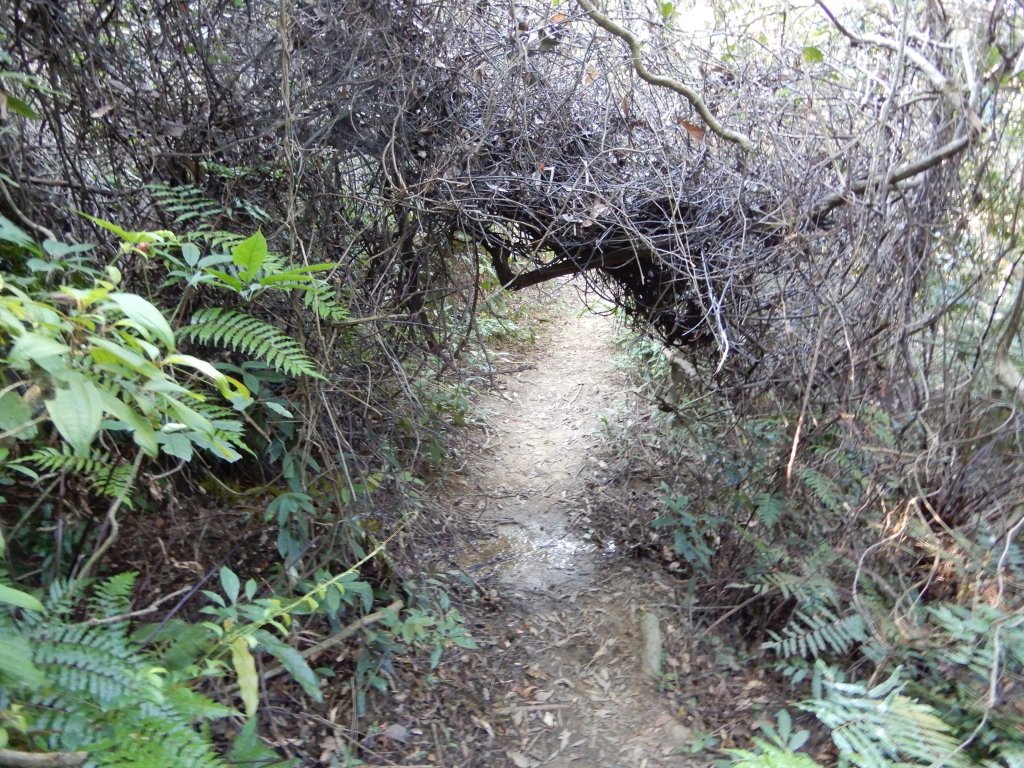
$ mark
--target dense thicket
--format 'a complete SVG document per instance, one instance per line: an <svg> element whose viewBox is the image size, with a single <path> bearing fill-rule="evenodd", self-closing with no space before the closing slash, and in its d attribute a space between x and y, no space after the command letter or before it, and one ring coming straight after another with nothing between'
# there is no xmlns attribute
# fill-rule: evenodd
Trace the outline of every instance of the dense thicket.
<svg viewBox="0 0 1024 768"><path fill-rule="evenodd" d="M231 490L258 483L286 500L273 508L288 579L312 576L323 560L356 558L375 543L358 505L384 485L400 500L418 466L440 453L443 423L463 407L449 386L473 342L482 289L499 284L514 290L574 273L671 348L692 400L668 403L715 450L675 453L681 484L707 481L708 494L673 523L718 595L741 578L779 627L793 609L794 591L757 582L798 562L808 541L821 541L859 565L834 600L855 598L869 558L882 550L900 567L874 580L888 611L922 598L935 580L919 573L937 546L979 563L976 543L1003 566L970 571L975 597L992 588L1008 600L1005 561L1019 557L1019 389L1011 356L1019 311L997 335L998 293L1017 238L1019 206L998 177L1019 162L996 142L1019 112L1020 10L1004 3L951 10L936 2L837 17L824 5L752 19L741 7L726 7L714 35L685 34L685 12L668 3L652 14L623 2L604 17L587 3L270 0L14 0L1 5L0 212L21 234L5 228L4 269L55 290L62 279L85 284L114 264L125 282L167 312L184 345L282 400L244 427L251 456ZM114 463L164 479L167 450L150 466L121 441L109 441ZM260 243L241 239L261 228L272 254L259 282L243 266ZM937 538L904 542L896 520L919 525ZM101 242L87 269L74 266L75 244ZM35 373L27 369L0 382L21 396ZM22 486L8 496L32 511L44 503ZM119 225L131 248L118 244L92 216ZM245 353L261 357L278 375L244 368ZM41 270L29 238L62 265ZM702 109L747 140L708 125ZM215 271L242 248L227 279ZM836 561L824 558L819 572L835 575ZM79 568L91 538L76 544Z"/></svg>
<svg viewBox="0 0 1024 768"><path fill-rule="evenodd" d="M145 184L189 184L230 207L238 224L267 225L273 243L302 261L338 260L334 276L357 316L401 312L417 324L391 336L386 355L418 343L437 353L441 343L425 306L451 290L453 253L487 257L504 283L519 287L561 274L586 271L635 317L672 343L720 357L730 386L800 399L807 379L827 400L858 400L901 364L897 341L933 264L933 232L944 224L949 194L958 190L957 159L981 130L979 88L1013 64L1007 57L965 82L940 9L923 16L915 38L900 43L897 28L865 55L834 31L840 61L802 58L800 44L769 57L719 57L679 42L666 28L634 16L650 67L683 72L722 120L749 133L756 149L748 153L708 133L682 96L639 80L620 41L592 25L576 8L429 3L206 4L108 4L13 3L2 21L15 70L39 74L53 92L39 95L41 122L23 121L5 136L9 207L41 226L82 231L66 214L69 206L128 222L170 226ZM1011 20L995 14L966 45L975 58L1005 37ZM893 83L882 81L879 66L895 66ZM839 67L866 74L857 85Z"/></svg>

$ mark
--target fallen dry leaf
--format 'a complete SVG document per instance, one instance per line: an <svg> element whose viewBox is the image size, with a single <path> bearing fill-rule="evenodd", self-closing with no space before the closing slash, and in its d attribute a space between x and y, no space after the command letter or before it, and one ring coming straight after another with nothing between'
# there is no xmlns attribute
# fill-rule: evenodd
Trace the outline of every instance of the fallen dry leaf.
<svg viewBox="0 0 1024 768"><path fill-rule="evenodd" d="M535 768L540 765L539 761L530 758L518 751L506 751L506 755L517 768Z"/></svg>

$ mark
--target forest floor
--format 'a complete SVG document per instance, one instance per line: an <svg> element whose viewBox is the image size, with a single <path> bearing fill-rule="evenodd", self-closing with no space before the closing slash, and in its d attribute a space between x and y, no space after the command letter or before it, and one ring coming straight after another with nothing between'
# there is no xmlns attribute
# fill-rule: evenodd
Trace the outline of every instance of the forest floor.
<svg viewBox="0 0 1024 768"><path fill-rule="evenodd" d="M435 568L471 585L472 598L460 606L481 649L445 658L434 686L403 694L395 719L408 718L400 727L428 747L392 753L393 764L421 764L455 766L642 768L710 765L716 757L708 749L745 743L756 714L777 698L752 664L748 671L728 646L711 637L701 641L688 616L687 585L655 562L625 557L600 532L614 530L656 491L641 479L624 482L612 468L602 420L623 417L630 384L617 362L614 320L585 311L570 288L561 289L538 314L536 342L501 361L508 373L478 405L483 422L476 440L463 450L465 465L444 487L435 502L458 534L437 557Z"/></svg>

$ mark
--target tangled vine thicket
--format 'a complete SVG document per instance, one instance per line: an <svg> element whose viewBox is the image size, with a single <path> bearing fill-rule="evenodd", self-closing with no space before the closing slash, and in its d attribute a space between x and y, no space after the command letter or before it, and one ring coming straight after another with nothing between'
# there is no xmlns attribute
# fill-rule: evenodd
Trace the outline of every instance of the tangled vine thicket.
<svg viewBox="0 0 1024 768"><path fill-rule="evenodd" d="M918 18L888 21L892 35L857 33L822 4L840 61L822 61L820 50L799 45L768 56L710 51L624 5L616 15L643 42L648 71L673 73L696 86L703 108L753 139L752 152L705 130L692 104L675 91L640 78L624 41L593 23L585 6L495 2L269 0L178 2L17 0L0 9L0 26L10 70L40 78L31 100L41 120L17 120L0 136L1 212L43 237L90 240L89 223L69 211L93 213L137 229L176 226L167 190L218 204L202 225L210 230L264 228L272 246L296 263L332 262L333 302L343 310L332 323L279 299L263 308L320 359L329 386L305 386L309 452L352 477L396 445L420 452L424 437L395 412L395 395L415 404L418 374L457 369L479 301L479 271L490 270L511 290L577 273L636 322L686 354L694 376L726 397L737 413L795 409L801 428L825 414L882 402L903 413L917 413L935 402L929 390L943 363L918 351L931 345L958 297L951 292L932 315L920 315L921 298L949 253L935 233L964 233L962 161L969 156L977 179L985 173L981 116L1000 113L998 83L1015 67L1017 13L999 3L958 27L939 5L929 5ZM149 266L136 258L121 267L145 280Z"/></svg>
<svg viewBox="0 0 1024 768"><path fill-rule="evenodd" d="M146 184L189 184L226 205L242 199L235 224L260 225L252 209L267 213L274 243L297 259L339 261L334 277L357 317L401 314L410 322L386 331L382 353L397 365L411 346L444 355L430 304L473 300L473 288L450 272L459 255L490 261L504 284L514 288L580 272L639 322L675 345L717 358L738 398L769 391L799 400L807 392L842 403L874 395L882 378L898 368L911 305L932 265L931 232L944 225L950 191L958 186L957 161L979 134L982 105L954 95L957 55L946 43L950 26L937 12L922 20L921 37L892 43L889 57L862 57L865 68L889 64L899 78L890 97L867 76L859 94L832 67L783 58L733 69L637 16L652 68L689 73L715 114L752 135L756 149L748 153L705 132L688 101L638 79L622 42L597 28L576 8L490 3L103 3L20 2L9 4L1 22L15 69L40 75L52 90L40 100L42 121L5 140L5 210L39 227L84 231L66 215L69 208L116 216L122 221L164 223ZM991 44L1012 20L994 15L988 27ZM358 366L335 373L348 380L368 375ZM329 332L316 342L329 352L335 339Z"/></svg>
<svg viewBox="0 0 1024 768"><path fill-rule="evenodd" d="M1016 12L997 4L968 27L974 36L953 41L953 23L937 4L891 34L859 36L822 5L848 55L839 63L790 52L725 61L638 14L619 14L644 40L649 69L685 73L715 116L752 137L752 152L705 131L688 100L639 78L624 41L591 23L584 8L538 4L409 2L155 2L18 0L0 10L0 26L11 71L37 76L46 88L32 93L41 120L19 120L0 139L3 214L40 235L89 240L88 223L68 211L93 213L139 228L176 226L157 190L184 187L220 205L210 229L266 227L271 244L295 262L336 262L330 278L349 320L316 323L293 304L265 307L320 356L331 386L305 393L319 459L344 463L377 428L395 393L417 399L409 378L428 359L452 369L471 329L480 269L490 269L512 290L577 273L639 324L687 353L696 372L742 411L770 403L798 409L801 422L838 403L847 411L881 399L910 414L932 402L914 345L939 331L943 311L922 318L914 308L938 268L935 233L963 231L961 162L967 155L983 170L981 116L999 112L997 83L1014 67ZM991 50L985 69L963 68ZM145 262L121 265L145 279Z"/></svg>
<svg viewBox="0 0 1024 768"><path fill-rule="evenodd" d="M162 308L176 306L170 342L216 350L217 364L302 408L298 417L277 401L265 425L245 413L247 433L219 434L228 456L258 443L260 458L192 484L232 494L256 485L272 499L261 512L282 531L302 518L306 533L278 538L287 586L384 550L375 533L397 529L399 513L358 503L387 482L393 498L409 500L416 470L443 448L444 419L457 411L443 388L463 373L489 285L518 290L570 275L670 348L691 400L664 405L712 434L712 451L677 451L678 480L702 484L703 499L673 507L716 594L717 623L756 602L774 630L796 617L773 646L795 656L869 646L861 581L868 578L893 619L874 647L899 644L904 606L932 598L955 556L970 564L945 582L1019 612L1020 585L1008 577L1024 494L1020 374L1014 361L1024 290L999 329L1011 280L998 270L1018 263L1022 195L995 177L1022 162L1004 140L1019 107L1024 25L1019 3L964 4L960 14L938 0L874 8L868 22L823 1L771 15L771 39L718 19L719 35L689 34L677 4L558 2L499 0L8 0L0 5L0 215L2 253L75 255L75 244L102 242L105 261ZM24 485L9 494L29 511L12 515L18 531L69 469L94 475L90 493L113 496L99 548L75 553L87 573L117 536L116 513L138 477L188 476L193 444L158 450L152 424L139 418L154 457L176 455L181 465L143 464L142 448L108 440L102 462L44 445L35 464L58 477L40 494ZM807 558L808 541L823 541L830 555L812 581L845 557L855 573L824 612L803 611L786 567ZM269 271L252 286L215 270L189 272L184 243L235 247L258 229ZM130 235L158 230L178 232L162 262L152 257L162 244ZM28 413L31 369L9 382ZM969 627L944 606L934 614L966 638ZM1009 709L993 692L978 717ZM743 577L746 594L731 608L724 597ZM207 407L212 422L236 417L225 408ZM117 248L109 233L118 231L137 247ZM45 567L62 576L62 550ZM265 368L244 369L246 356L262 359ZM240 579L221 573L237 599ZM1001 656L988 664L998 682Z"/></svg>

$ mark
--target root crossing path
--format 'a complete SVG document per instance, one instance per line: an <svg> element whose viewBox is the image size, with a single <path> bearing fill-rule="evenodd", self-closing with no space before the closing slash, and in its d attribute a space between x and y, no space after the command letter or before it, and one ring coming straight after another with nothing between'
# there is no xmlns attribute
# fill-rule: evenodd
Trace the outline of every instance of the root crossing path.
<svg viewBox="0 0 1024 768"><path fill-rule="evenodd" d="M612 319L580 312L580 305L564 296L548 315L535 345L483 404L487 417L485 445L470 461L450 499L473 532L467 539L455 563L502 606L482 627L495 678L489 685L491 701L480 703L479 726L492 735L485 754L468 755L460 765L535 767L585 766L597 768L701 765L684 754L693 738L657 690L658 676L664 674L659 643L664 624L683 620L674 609L676 588L655 570L589 540L586 527L591 503L614 503L615 490L601 488L602 418L621 415L627 385L616 363Z"/></svg>

